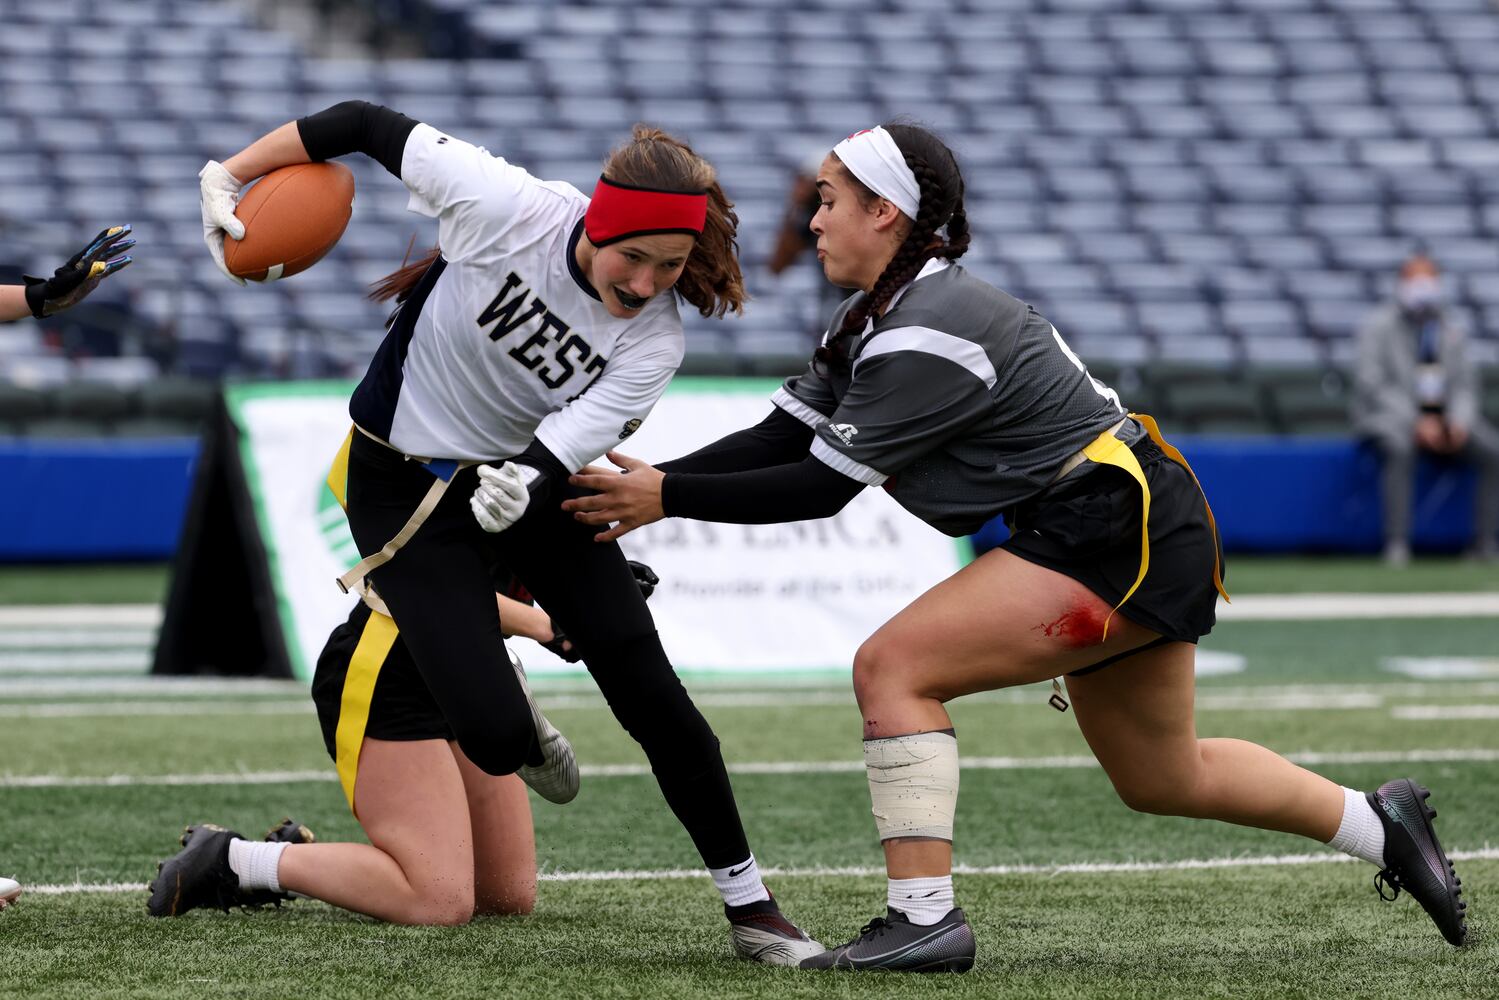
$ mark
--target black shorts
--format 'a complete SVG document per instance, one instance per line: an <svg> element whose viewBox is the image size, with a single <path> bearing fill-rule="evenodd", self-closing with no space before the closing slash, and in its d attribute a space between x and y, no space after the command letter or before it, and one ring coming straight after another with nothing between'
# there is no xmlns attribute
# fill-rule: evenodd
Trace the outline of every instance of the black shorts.
<svg viewBox="0 0 1499 1000"><path fill-rule="evenodd" d="M1139 484L1121 468L1099 464L1076 479L1065 481L1005 513L1012 534L1002 547L1021 558L1077 580L1112 607L1117 606L1137 578L1140 569L1142 499ZM1131 446L1151 491L1148 574L1118 614L1168 639L1194 643L1212 629L1216 619L1215 557L1223 568L1221 548L1211 526L1203 494L1189 471L1165 455L1148 436Z"/></svg>
<svg viewBox="0 0 1499 1000"><path fill-rule="evenodd" d="M328 754L338 764L338 733L341 722L356 754L363 737L395 741L456 738L390 619L376 615L362 602L332 632L318 660L311 689Z"/></svg>

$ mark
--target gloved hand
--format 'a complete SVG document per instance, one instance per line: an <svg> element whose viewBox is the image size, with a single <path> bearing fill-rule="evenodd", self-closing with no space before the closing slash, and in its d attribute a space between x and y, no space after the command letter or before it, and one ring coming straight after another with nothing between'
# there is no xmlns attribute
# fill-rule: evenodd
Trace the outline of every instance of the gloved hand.
<svg viewBox="0 0 1499 1000"><path fill-rule="evenodd" d="M541 645L568 663L574 663L580 660L581 654L576 645L572 644L568 637L557 625L554 619L550 624L553 632L553 639Z"/></svg>
<svg viewBox="0 0 1499 1000"><path fill-rule="evenodd" d="M658 577L648 565L634 560L628 560L627 563L632 572L644 598L649 599L655 588L660 582Z"/></svg>
<svg viewBox="0 0 1499 1000"><path fill-rule="evenodd" d="M54 315L74 305L88 295L104 278L129 265L133 259L130 255L117 256L135 245L135 240L128 238L132 230L131 224L105 229L83 250L73 256L48 279L24 275L26 301L33 315L38 318Z"/></svg>
<svg viewBox="0 0 1499 1000"><path fill-rule="evenodd" d="M245 232L244 225L234 214L239 194L245 184L236 178L219 162L210 160L200 171L200 204L205 242L216 265L227 278L241 285L246 284L245 279L235 276L227 269L224 259L224 233L236 239L243 239Z"/></svg>
<svg viewBox="0 0 1499 1000"><path fill-rule="evenodd" d="M530 496L530 486L540 475L540 470L530 466L507 461L498 466L480 465L477 470L480 482L471 499L470 506L477 521L484 530L493 533L503 531L520 519L528 507Z"/></svg>

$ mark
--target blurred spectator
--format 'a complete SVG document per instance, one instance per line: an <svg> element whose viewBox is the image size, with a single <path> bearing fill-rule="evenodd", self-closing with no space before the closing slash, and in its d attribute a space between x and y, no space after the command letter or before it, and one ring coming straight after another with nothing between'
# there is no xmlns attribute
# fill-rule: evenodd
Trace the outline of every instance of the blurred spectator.
<svg viewBox="0 0 1499 1000"><path fill-rule="evenodd" d="M793 179L775 246L767 265L772 275L780 275L796 262L806 251L814 249L818 238L810 231L810 222L820 206L821 199L815 181L826 151L819 150L814 155L807 157ZM809 332L820 342L837 307L851 292L833 285L823 277L821 261L816 261L815 252L810 259L817 269L817 300L812 307L816 316L809 321Z"/></svg>
<svg viewBox="0 0 1499 1000"><path fill-rule="evenodd" d="M1443 289L1438 266L1425 254L1416 254L1402 266L1394 300L1380 307L1365 322L1358 336L1353 404L1355 428L1378 446L1383 463L1385 562L1397 566L1408 562L1414 462L1417 450L1477 463L1481 472L1474 520L1478 531L1472 551L1484 559L1496 557L1496 530L1499 526L1499 433L1480 417L1477 371L1465 358L1467 331L1449 319L1443 307Z"/></svg>

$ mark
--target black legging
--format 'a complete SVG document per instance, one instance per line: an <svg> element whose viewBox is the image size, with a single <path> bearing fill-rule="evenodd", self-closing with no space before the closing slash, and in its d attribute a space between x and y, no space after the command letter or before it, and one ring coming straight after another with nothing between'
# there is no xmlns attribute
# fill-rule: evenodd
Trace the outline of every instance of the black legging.
<svg viewBox="0 0 1499 1000"><path fill-rule="evenodd" d="M644 749L666 800L710 867L725 867L742 861L750 854L715 735L677 678L658 638L651 615L618 545L594 542L595 531L559 509L568 491L554 491L511 528L492 536L478 527L468 505L478 477L472 468L458 473L430 517L392 560L370 574L422 676L466 756L489 774L512 773L536 753L535 729L505 652L495 607L491 567L497 561L511 570L574 642L618 721ZM356 432L352 445L348 481L348 521L362 555L379 550L403 525L434 480L425 468Z"/></svg>

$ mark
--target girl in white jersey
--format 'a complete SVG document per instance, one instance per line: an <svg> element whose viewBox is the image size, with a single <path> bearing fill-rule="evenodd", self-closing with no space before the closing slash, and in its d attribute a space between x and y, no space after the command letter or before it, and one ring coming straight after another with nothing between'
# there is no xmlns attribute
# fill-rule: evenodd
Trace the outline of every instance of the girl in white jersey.
<svg viewBox="0 0 1499 1000"><path fill-rule="evenodd" d="M688 831L722 894L735 949L746 958L789 965L823 950L778 913L749 851L717 741L671 669L634 576L617 546L602 546L560 509L570 474L633 432L646 417L683 357L678 297L710 316L739 308L745 298L734 243L737 220L708 163L665 133L638 126L632 139L612 153L591 199L565 183L541 181L479 147L365 102L349 102L283 126L200 176L209 249L221 263L223 235L243 232L232 208L241 185L280 166L363 151L405 182L412 210L439 220L438 247L428 258L391 276L378 292L401 303L349 407L355 426L330 478L364 559L342 582L364 590L370 609L333 707L332 746L346 795L374 845L257 844L223 833L194 837L157 880L151 911L175 914L171 875L198 873L188 905L214 904L226 884L253 891L294 891L399 922L456 922L474 913L474 882L493 861L477 848L507 839L480 829L490 785L518 771L545 797L564 802L577 791L571 749L539 713L503 644L490 571L498 565L525 585L578 650L620 722L643 747L666 800Z"/></svg>
<svg viewBox="0 0 1499 1000"><path fill-rule="evenodd" d="M962 178L949 149L923 128L893 125L854 134L835 148L816 178L823 204L811 224L829 280L861 290L840 309L810 371L787 381L765 422L657 469L625 456L612 456L630 475L591 470L573 480L601 494L565 502L584 523L605 526L603 541L667 515L748 523L830 516L867 485L882 485L896 501L941 530L960 535L1003 513L1012 537L904 609L863 644L852 661L871 797L889 874L887 910L846 944L804 961L803 967L965 972L975 961L974 937L952 891L952 838L959 774L957 739L944 703L964 694L1066 676L1079 727L1122 799L1138 811L1219 820L1310 837L1377 865L1382 896L1409 890L1453 945L1466 936L1458 881L1433 831L1425 790L1408 779L1390 780L1373 793L1347 789L1245 740L1198 738L1193 718L1195 641L1213 625L1222 564L1210 511L1186 463L1143 414L1127 414L1114 391L1096 381L1036 311L949 263L968 247Z"/></svg>

